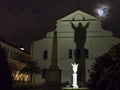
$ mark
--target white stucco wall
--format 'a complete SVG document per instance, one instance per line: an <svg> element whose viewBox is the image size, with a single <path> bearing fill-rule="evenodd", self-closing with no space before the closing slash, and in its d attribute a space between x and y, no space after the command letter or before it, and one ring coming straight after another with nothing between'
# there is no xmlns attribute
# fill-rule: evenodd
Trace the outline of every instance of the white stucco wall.
<svg viewBox="0 0 120 90"><path fill-rule="evenodd" d="M59 67L62 71L62 82L68 81L71 82L72 80L72 68L71 63L73 63L75 61L74 54L72 60L68 58L68 50L73 49L73 54L76 47L74 40L74 31L72 27L71 26L71 22L76 26L78 26L79 23L82 23L83 26L85 26L87 22L90 22L90 24L88 28L87 29L86 42L84 47L89 50L89 57L90 58L86 59L86 82L89 77L89 75L88 71L93 63L94 61L95 63L95 58L102 55L108 51L113 45L119 42L120 42L120 39L112 36L112 32L105 30L103 30L101 26L101 22L97 19L93 17L88 15L88 16L80 11L78 13L78 11L74 13L69 15L62 19L58 20L56 26L58 45L58 65ZM50 66L52 49L52 42L53 32L49 32L48 34L47 32L46 38L37 41L33 43L32 50L33 54L32 55L35 60L39 61L40 66L43 68L47 68ZM77 15L77 14L87 16L84 18L88 20L83 20L71 21L74 16ZM48 51L48 60L43 60L43 51L46 50ZM90 19L91 18L93 19Z"/></svg>

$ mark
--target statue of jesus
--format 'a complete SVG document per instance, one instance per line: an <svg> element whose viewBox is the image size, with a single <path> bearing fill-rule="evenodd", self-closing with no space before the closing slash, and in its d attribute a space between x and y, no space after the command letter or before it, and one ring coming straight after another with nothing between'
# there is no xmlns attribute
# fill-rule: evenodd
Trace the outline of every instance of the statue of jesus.
<svg viewBox="0 0 120 90"><path fill-rule="evenodd" d="M76 73L77 73L78 65L80 64L72 63L73 68L73 72Z"/></svg>
<svg viewBox="0 0 120 90"><path fill-rule="evenodd" d="M80 64L72 63L73 71L73 85L72 83L73 88L79 88L77 84L77 73L78 65Z"/></svg>

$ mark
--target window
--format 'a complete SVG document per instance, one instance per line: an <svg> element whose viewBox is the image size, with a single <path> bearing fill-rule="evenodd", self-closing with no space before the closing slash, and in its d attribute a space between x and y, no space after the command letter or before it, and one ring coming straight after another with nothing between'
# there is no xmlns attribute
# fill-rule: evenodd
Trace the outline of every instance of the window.
<svg viewBox="0 0 120 90"><path fill-rule="evenodd" d="M89 58L89 54L88 49L85 49L85 58Z"/></svg>
<svg viewBox="0 0 120 90"><path fill-rule="evenodd" d="M9 58L9 50L8 48L6 53Z"/></svg>
<svg viewBox="0 0 120 90"><path fill-rule="evenodd" d="M20 60L19 59L18 52L16 52L16 59Z"/></svg>
<svg viewBox="0 0 120 90"><path fill-rule="evenodd" d="M43 59L46 60L47 60L48 54L47 50L46 49L43 53Z"/></svg>
<svg viewBox="0 0 120 90"><path fill-rule="evenodd" d="M68 58L72 58L72 51L71 48L68 52Z"/></svg>
<svg viewBox="0 0 120 90"><path fill-rule="evenodd" d="M10 54L10 59L13 59L13 51L11 49Z"/></svg>
<svg viewBox="0 0 120 90"><path fill-rule="evenodd" d="M14 50L13 55L13 59L16 59L16 52Z"/></svg>
<svg viewBox="0 0 120 90"><path fill-rule="evenodd" d="M19 52L17 55L17 59L20 60L22 59L22 56Z"/></svg>
<svg viewBox="0 0 120 90"><path fill-rule="evenodd" d="M76 17L75 15L75 20L82 20L84 18L82 16L78 15Z"/></svg>

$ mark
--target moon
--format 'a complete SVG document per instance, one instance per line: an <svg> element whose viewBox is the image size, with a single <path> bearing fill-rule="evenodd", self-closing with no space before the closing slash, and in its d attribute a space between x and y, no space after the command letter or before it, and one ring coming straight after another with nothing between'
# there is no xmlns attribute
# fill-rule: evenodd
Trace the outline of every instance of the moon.
<svg viewBox="0 0 120 90"><path fill-rule="evenodd" d="M95 12L96 12L98 18L103 19L104 19L108 18L110 14L109 9L110 11L110 5L106 4L101 4L97 5L97 7L95 8Z"/></svg>
<svg viewBox="0 0 120 90"><path fill-rule="evenodd" d="M106 17L107 16L109 12L108 8L103 7L103 8L98 9L97 12L100 17Z"/></svg>

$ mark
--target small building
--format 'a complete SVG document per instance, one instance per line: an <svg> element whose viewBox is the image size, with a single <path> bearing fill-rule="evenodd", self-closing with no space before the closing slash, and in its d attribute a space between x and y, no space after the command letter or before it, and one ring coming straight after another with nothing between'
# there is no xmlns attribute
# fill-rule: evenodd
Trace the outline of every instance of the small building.
<svg viewBox="0 0 120 90"><path fill-rule="evenodd" d="M101 23L99 19L95 17L83 12L79 10L77 10L71 14L62 18L62 19L57 20L56 29L54 30L57 31L58 49L58 53L57 51L58 57L57 56L58 62L58 67L62 70L62 74L61 78L62 82L63 82L67 81L71 83L72 81L72 72L73 74L71 63L75 62L76 55L75 55L76 53L74 52L76 48L75 37L75 33L76 33L71 24L72 22L76 28L77 27L78 27L80 23L84 28L89 21L89 25L86 29L85 42L84 46L85 50L85 67L82 67L85 73L83 74L85 77L85 81L87 81L89 77L89 71L94 61L95 63L95 58L102 55L108 51L113 45L119 43L120 41L120 39L113 36L111 31L104 30L101 26ZM45 70L49 68L51 60L52 51L53 33L55 31L50 32L49 31L46 35L46 38L36 41L34 41L31 47L31 55L33 59L38 61L39 63L39 64L43 70L43 71L42 75L44 79L45 71ZM78 37L82 37L78 34ZM77 53L78 57L80 53ZM80 40L81 40L81 38L77 38ZM82 74L82 71L81 72Z"/></svg>
<svg viewBox="0 0 120 90"><path fill-rule="evenodd" d="M0 38L0 47L4 48L6 53L7 60L12 72L13 77L15 80L17 74L18 75L17 71L18 72L22 69L28 65L26 64L31 58L30 57L30 53L25 51L20 50L19 47L17 47L11 44L6 41L1 37ZM20 74L22 75L21 72Z"/></svg>

